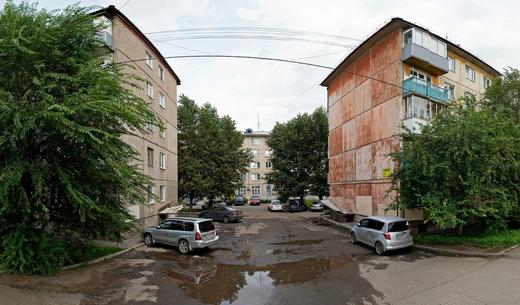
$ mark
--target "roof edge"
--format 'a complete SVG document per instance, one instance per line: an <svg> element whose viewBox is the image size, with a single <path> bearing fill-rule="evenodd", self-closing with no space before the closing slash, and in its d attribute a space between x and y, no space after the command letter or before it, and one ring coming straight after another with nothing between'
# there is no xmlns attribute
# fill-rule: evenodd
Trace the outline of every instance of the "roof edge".
<svg viewBox="0 0 520 305"><path fill-rule="evenodd" d="M158 59L162 61L163 64L169 72L173 75L176 80L176 84L178 85L182 84L180 79L169 64L161 53L157 48L135 24L119 10L113 5L109 5L108 7L100 9L96 11L91 13L91 15L98 16L114 17L117 16L121 18L128 26L132 28L151 50L158 55Z"/></svg>

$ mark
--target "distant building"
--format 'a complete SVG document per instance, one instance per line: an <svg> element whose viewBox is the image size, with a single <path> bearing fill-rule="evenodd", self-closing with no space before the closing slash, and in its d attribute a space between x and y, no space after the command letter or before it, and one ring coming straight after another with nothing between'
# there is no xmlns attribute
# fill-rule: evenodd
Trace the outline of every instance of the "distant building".
<svg viewBox="0 0 520 305"><path fill-rule="evenodd" d="M253 159L249 166L247 173L242 175L243 187L237 190L236 194L250 198L253 196L257 196L263 199L275 199L277 195L273 188L273 185L267 183L268 176L271 172L272 164L270 160L271 155L271 151L266 142L270 136L270 132L264 131L254 131L248 128L243 134L245 138L243 145L244 148L249 148L253 155Z"/></svg>
<svg viewBox="0 0 520 305"><path fill-rule="evenodd" d="M158 212L166 206L178 203L177 164L177 87L181 81L156 47L152 43L127 17L113 6L110 6L92 14L100 16L97 20L104 23L108 28L98 34L105 44L105 49L102 55L107 61L124 62L134 68L127 67L126 72L137 76L145 81L142 89L131 88L137 96L143 99L162 121L166 129L161 132L157 126L148 125L148 132L135 136L125 136L124 140L137 150L141 156L140 166L145 174L149 175L153 179L153 183L149 186L149 194L147 202L143 204L134 203L128 206L131 213L145 225L157 224L159 219ZM149 195L155 194L157 198Z"/></svg>
<svg viewBox="0 0 520 305"><path fill-rule="evenodd" d="M322 83L327 89L328 98L329 142L329 168L330 200L343 211L363 215L383 215L390 201L384 196L391 185L388 177L395 166L388 154L399 149L401 144L395 136L400 130L401 123L415 132L420 132L422 124L427 124L441 109L461 96L472 96L479 98L493 79L501 74L488 64L459 46L435 34L424 28L399 18L394 18L354 49ZM405 217L411 219L423 217L416 211L404 211Z"/></svg>

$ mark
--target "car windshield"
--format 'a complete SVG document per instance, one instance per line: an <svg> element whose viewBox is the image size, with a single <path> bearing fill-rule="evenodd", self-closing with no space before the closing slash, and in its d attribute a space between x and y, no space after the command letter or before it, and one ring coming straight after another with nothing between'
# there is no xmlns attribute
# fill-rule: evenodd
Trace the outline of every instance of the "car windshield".
<svg viewBox="0 0 520 305"><path fill-rule="evenodd" d="M215 230L215 227L212 221L203 221L205 222L200 222L198 225L201 232L203 233Z"/></svg>
<svg viewBox="0 0 520 305"><path fill-rule="evenodd" d="M273 199L272 204L280 204L280 201L278 200L274 200Z"/></svg>
<svg viewBox="0 0 520 305"><path fill-rule="evenodd" d="M388 231L391 232L398 232L405 231L409 229L409 226L407 221L396 221L398 222L393 222L388 224Z"/></svg>
<svg viewBox="0 0 520 305"><path fill-rule="evenodd" d="M235 211L236 209L229 207L225 207L224 210L229 211Z"/></svg>

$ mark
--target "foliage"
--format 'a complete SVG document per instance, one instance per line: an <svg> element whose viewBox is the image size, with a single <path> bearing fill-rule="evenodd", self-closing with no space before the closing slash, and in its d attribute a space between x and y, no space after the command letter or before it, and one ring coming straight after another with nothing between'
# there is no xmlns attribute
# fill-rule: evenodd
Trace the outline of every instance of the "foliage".
<svg viewBox="0 0 520 305"><path fill-rule="evenodd" d="M322 197L328 194L327 176L328 166L327 146L328 144L328 130L326 110L321 106L311 114L306 113L300 114L285 123L277 123L272 131L271 136L267 142L273 153L271 159L273 166L273 171L270 176L269 183L274 184L281 200L287 199L291 196L298 196L302 198L309 193Z"/></svg>
<svg viewBox="0 0 520 305"><path fill-rule="evenodd" d="M392 174L392 190L399 191L394 207L399 209L421 207L425 213L425 220L431 221L443 228L458 227L460 233L463 225L473 221L481 222L490 230L504 229L511 213L519 208L518 202L520 191L520 130L511 118L494 112L488 107L468 99L454 103L429 124L423 127L421 135L407 132L401 135L402 150L393 154L393 158L401 165Z"/></svg>
<svg viewBox="0 0 520 305"><path fill-rule="evenodd" d="M485 97L482 101L482 103L491 109L493 113L501 114L511 118L518 124L520 124L520 71L517 69L510 68L505 71L503 78L495 78L491 86L486 89Z"/></svg>
<svg viewBox="0 0 520 305"><path fill-rule="evenodd" d="M122 249L118 247L108 246L97 246L90 242L85 243L74 241L72 241L66 245L67 253L66 258L65 265L71 265L86 262L108 255L121 251Z"/></svg>
<svg viewBox="0 0 520 305"><path fill-rule="evenodd" d="M179 134L178 138L179 170L179 197L188 199L191 201L195 198L201 198L205 197L211 200L220 197L231 197L241 184L240 173L246 173L248 165L252 157L249 151L242 148L244 137L236 128L235 123L229 116L220 117L214 107L207 103L200 107L194 101L181 94L179 101L178 114L178 126Z"/></svg>
<svg viewBox="0 0 520 305"><path fill-rule="evenodd" d="M520 228L515 230L508 230L496 233L497 232L489 233L490 232L474 234L465 236L459 236L451 234L418 234L414 236L414 241L418 243L427 244L452 245L461 245L479 247L508 247L520 244Z"/></svg>
<svg viewBox="0 0 520 305"><path fill-rule="evenodd" d="M17 5L8 0L0 14L0 70L5 72L0 75L0 234L4 241L0 250L4 267L15 272L48 274L56 271L63 262L61 238L89 239L100 235L116 240L121 238L123 232L131 227L133 219L125 207L128 202L144 202L149 178L140 171L138 164L140 157L136 151L122 140L124 136L144 133L148 122L161 125L146 103L132 93L139 83L132 75L124 74L122 66L103 63L100 53L102 45L96 34L103 26L93 22L95 17L89 14L92 8L83 8L76 5L53 11L37 10L35 5L24 3Z"/></svg>

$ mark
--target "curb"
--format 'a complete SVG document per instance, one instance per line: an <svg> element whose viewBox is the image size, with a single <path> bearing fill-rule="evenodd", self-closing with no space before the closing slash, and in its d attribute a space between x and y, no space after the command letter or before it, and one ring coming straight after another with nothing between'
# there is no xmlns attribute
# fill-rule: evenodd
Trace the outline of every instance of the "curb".
<svg viewBox="0 0 520 305"><path fill-rule="evenodd" d="M126 253L139 247L145 244L141 242L129 248L124 249L118 252L107 255L87 262L84 262L72 265L66 266L62 268L62 271L73 269L80 267L94 264L106 261Z"/></svg>
<svg viewBox="0 0 520 305"><path fill-rule="evenodd" d="M472 257L498 257L496 258L507 256L507 252L508 252L520 246L520 244L513 246L499 252L494 253L478 252L470 252L457 250L453 250L415 244L412 247L419 250L427 251L441 254L450 255ZM343 223L337 222L325 217L321 216L320 219L330 224L346 229L350 231L351 227Z"/></svg>

